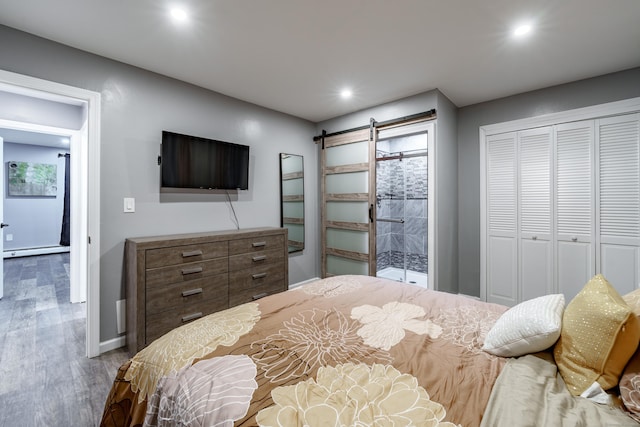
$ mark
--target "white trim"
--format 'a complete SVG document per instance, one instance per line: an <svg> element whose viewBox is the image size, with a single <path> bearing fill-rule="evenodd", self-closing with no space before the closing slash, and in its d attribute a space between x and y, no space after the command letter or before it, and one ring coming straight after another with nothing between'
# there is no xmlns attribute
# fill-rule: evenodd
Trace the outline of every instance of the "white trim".
<svg viewBox="0 0 640 427"><path fill-rule="evenodd" d="M634 98L570 110L510 121L487 125L480 127L481 133L484 132L485 136L514 131L571 122L632 113L640 110L640 97Z"/></svg>
<svg viewBox="0 0 640 427"><path fill-rule="evenodd" d="M86 352L88 357L98 356L100 352L100 284L99 280L100 254L100 203L100 113L101 97L100 93L58 83L0 70L0 89L15 92L17 88L22 93L40 97L74 105L86 105L88 110L86 130L88 134L86 148L89 153L81 155L87 160L86 164L88 169L87 182L87 192L81 195L86 198L87 220L86 228L82 227L76 235L78 240L77 245L81 253L87 254L86 268L81 268L81 275L86 275L87 291L87 309ZM91 244L86 243L90 236ZM72 240L72 247L76 244Z"/></svg>
<svg viewBox="0 0 640 427"><path fill-rule="evenodd" d="M120 348L125 347L126 343L126 336L121 336L105 341L99 343L99 350L100 354L106 353L106 352Z"/></svg>
<svg viewBox="0 0 640 427"><path fill-rule="evenodd" d="M635 113L640 112L640 97L564 111L510 121L487 125L479 127L480 161L480 250L480 300L487 301L487 285L486 280L487 276L486 265L487 236L486 217L487 202L486 197L486 140L488 136L493 135L567 123Z"/></svg>
<svg viewBox="0 0 640 427"><path fill-rule="evenodd" d="M428 163L427 170L428 175L427 192L428 197L427 202L428 218L427 222L428 230L427 255L427 262L428 288L434 290L438 290L438 280L437 282L438 273L436 255L439 239L438 229L436 226L438 220L436 207L437 205L438 192L436 189L436 160L437 156L436 151L436 132L434 122L429 122L427 126L427 159Z"/></svg>
<svg viewBox="0 0 640 427"><path fill-rule="evenodd" d="M468 298L475 300L480 300L482 299L476 296L468 295L469 294L458 293L458 295L463 297Z"/></svg>
<svg viewBox="0 0 640 427"><path fill-rule="evenodd" d="M70 246L52 246L50 247L46 247L25 249L21 249L7 250L3 251L3 259L11 258L27 256L38 255L42 255L62 253L70 252Z"/></svg>
<svg viewBox="0 0 640 427"><path fill-rule="evenodd" d="M319 277L315 277L304 281L289 285L289 288L287 289L291 290L299 287L304 285L315 281L320 280L320 278Z"/></svg>
<svg viewBox="0 0 640 427"><path fill-rule="evenodd" d="M480 127L479 131L480 151L480 236L480 299L483 301L487 301L486 289L486 281L487 273L486 269L487 255L487 224L486 211L487 213L486 178L486 133L484 128Z"/></svg>

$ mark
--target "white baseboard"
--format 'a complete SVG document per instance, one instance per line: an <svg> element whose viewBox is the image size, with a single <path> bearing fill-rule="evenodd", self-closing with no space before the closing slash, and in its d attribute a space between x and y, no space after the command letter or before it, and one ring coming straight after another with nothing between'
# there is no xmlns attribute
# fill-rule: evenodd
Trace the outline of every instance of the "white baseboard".
<svg viewBox="0 0 640 427"><path fill-rule="evenodd" d="M476 300L481 300L481 298L476 296L469 295L461 293L458 293L458 295L469 298Z"/></svg>
<svg viewBox="0 0 640 427"><path fill-rule="evenodd" d="M102 342L100 342L100 346L99 350L100 354L106 353L106 352L126 346L126 336L121 336L110 340Z"/></svg>
<svg viewBox="0 0 640 427"><path fill-rule="evenodd" d="M289 285L289 290L293 289L311 282L316 281L321 279L319 277L315 277L304 281Z"/></svg>
<svg viewBox="0 0 640 427"><path fill-rule="evenodd" d="M28 256L61 253L70 252L70 246L53 246L51 247L47 247L27 249L5 250L3 253L3 258L8 258Z"/></svg>

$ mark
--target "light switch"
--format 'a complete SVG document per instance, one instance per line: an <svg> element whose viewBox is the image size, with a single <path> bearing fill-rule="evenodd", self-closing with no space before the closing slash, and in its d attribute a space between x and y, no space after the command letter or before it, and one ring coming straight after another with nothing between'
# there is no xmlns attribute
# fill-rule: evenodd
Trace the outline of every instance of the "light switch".
<svg viewBox="0 0 640 427"><path fill-rule="evenodd" d="M135 199L133 198L124 198L124 212L127 213L131 213L135 212Z"/></svg>

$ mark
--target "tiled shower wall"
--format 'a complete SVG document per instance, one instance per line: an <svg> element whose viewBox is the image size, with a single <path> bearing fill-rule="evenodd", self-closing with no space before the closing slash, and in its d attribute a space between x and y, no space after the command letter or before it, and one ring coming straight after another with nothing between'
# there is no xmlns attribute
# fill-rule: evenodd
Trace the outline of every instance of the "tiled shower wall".
<svg viewBox="0 0 640 427"><path fill-rule="evenodd" d="M377 163L377 218L405 219L405 224L377 221L377 269L381 270L388 267L404 268L406 247L407 269L427 274L427 211L427 187L427 156L388 161L381 161Z"/></svg>

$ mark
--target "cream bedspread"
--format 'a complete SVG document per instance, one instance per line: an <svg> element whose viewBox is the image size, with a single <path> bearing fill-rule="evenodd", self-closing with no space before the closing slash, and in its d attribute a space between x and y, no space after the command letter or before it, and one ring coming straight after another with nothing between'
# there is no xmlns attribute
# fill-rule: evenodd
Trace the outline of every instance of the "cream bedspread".
<svg viewBox="0 0 640 427"><path fill-rule="evenodd" d="M509 360L504 368L495 385L480 427L538 427L542 426L557 427L634 427L640 425L624 413L620 406L609 406L595 403L585 398L572 396L569 392L562 378L558 373L557 367L550 352L543 352L533 355L528 355Z"/></svg>

